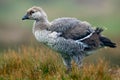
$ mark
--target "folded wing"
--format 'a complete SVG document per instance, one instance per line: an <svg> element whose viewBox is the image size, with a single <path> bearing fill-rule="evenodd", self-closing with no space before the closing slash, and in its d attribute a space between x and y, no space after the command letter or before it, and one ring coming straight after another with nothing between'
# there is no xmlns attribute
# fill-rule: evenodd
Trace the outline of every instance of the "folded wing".
<svg viewBox="0 0 120 80"><path fill-rule="evenodd" d="M47 28L49 29L47 30L54 31L62 33L61 36L67 39L71 39L76 40L84 37L90 34L93 30L91 26L88 22L84 21L83 22L79 20L78 20L75 18L59 18L51 22L51 27Z"/></svg>

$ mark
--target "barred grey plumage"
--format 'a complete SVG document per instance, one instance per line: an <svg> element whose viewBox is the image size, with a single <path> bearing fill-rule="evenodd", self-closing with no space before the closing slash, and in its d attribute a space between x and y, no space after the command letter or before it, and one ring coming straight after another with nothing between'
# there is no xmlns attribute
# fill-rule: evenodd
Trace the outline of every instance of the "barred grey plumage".
<svg viewBox="0 0 120 80"><path fill-rule="evenodd" d="M93 50L98 49L98 48L106 46L114 48L116 45L115 43L111 42L111 40L101 35L102 29L98 28L95 31L88 22L84 21L77 20L76 18L60 18L53 20L55 21L50 22L48 21L46 13L39 7L33 7L29 9L28 8L27 14L21 19L25 20L26 19L35 20L35 22L33 26L33 33L35 37L38 41L46 44L46 45L60 53L64 62L64 63L68 69L68 70L71 69L71 61L72 59L77 63L80 68L82 61L82 60L86 55L90 55L89 52Z"/></svg>
<svg viewBox="0 0 120 80"><path fill-rule="evenodd" d="M39 30L37 31L36 31L34 35L35 35L36 39L40 42L44 43L51 48L58 52L59 52L63 59L64 63L67 67L67 68L71 68L71 59L72 59L79 65L77 66L81 66L82 60L85 55L85 53L84 48L88 46L87 45L81 42L75 41L71 39L66 39L62 37L57 36L56 38L56 36L57 34L53 36L49 35L53 33L53 32L45 30L41 30L41 31Z"/></svg>

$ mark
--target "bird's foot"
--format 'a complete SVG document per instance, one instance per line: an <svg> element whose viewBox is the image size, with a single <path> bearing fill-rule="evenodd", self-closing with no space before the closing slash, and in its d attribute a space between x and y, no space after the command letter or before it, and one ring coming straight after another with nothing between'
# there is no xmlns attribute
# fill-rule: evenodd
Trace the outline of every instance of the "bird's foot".
<svg viewBox="0 0 120 80"><path fill-rule="evenodd" d="M68 69L64 72L67 74L69 74L72 70L72 68L66 68Z"/></svg>
<svg viewBox="0 0 120 80"><path fill-rule="evenodd" d="M81 65L78 65L78 69L83 69L83 64L79 64Z"/></svg>

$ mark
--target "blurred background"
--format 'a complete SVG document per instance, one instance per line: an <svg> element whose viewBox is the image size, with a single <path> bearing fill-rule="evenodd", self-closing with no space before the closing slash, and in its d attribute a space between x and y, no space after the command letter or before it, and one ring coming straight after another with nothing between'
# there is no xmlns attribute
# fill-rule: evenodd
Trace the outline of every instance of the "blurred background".
<svg viewBox="0 0 120 80"><path fill-rule="evenodd" d="M28 45L39 46L38 42L34 39L34 37L32 33L32 29L33 21L22 21L22 19L21 19L26 12L27 9L33 6L39 6L43 8L47 14L48 16L49 21L51 21L54 19L61 17L75 17L82 21L87 21L92 24L93 27L102 27L106 30L102 33L107 36L115 42L116 42L118 47L114 49L107 48L101 49L95 52L96 54L90 56L85 59L86 62L91 62L91 61L95 62L99 59L97 58L102 58L106 60L112 64L110 65L119 65L120 67L120 35L120 0L0 0L0 53L10 48L15 49L19 48L22 45Z"/></svg>

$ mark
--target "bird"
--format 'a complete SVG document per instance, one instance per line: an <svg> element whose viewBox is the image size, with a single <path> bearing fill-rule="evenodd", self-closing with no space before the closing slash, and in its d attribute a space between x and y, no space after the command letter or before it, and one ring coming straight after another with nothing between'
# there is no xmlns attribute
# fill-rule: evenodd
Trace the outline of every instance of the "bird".
<svg viewBox="0 0 120 80"><path fill-rule="evenodd" d="M35 20L32 31L35 37L39 42L43 43L48 46L52 49L58 52L62 58L63 62L67 69L67 71L70 71L72 67L71 66L71 60L74 60L78 66L79 67L83 66L82 65L82 61L84 57L89 55L92 54L88 52L92 51L98 49L98 48L107 47L115 48L116 46L117 45L108 38L100 34L103 30L102 28L98 28L94 29L91 25L91 24L86 21L81 21L75 18L65 17L59 18L54 20L50 22L48 20L47 15L43 9L41 7L33 6L27 10L27 13L23 16L22 20Z"/></svg>

